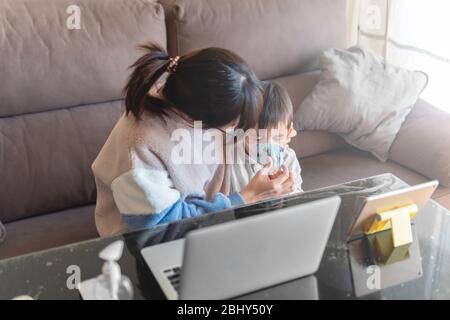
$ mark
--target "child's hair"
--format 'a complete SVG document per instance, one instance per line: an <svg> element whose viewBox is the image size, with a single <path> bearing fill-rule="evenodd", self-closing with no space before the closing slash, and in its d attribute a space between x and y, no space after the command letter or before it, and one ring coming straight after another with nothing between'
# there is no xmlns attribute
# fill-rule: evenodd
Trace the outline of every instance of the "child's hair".
<svg viewBox="0 0 450 320"><path fill-rule="evenodd" d="M179 57L175 63L162 48L155 44L151 43L140 47L148 51L132 65L133 70L124 91L125 99L126 113L132 113L138 120L144 112L163 117L169 108L177 109L196 121L202 121L205 127L218 128L235 122L239 128L247 129L256 127L259 112L262 104L262 85L254 73L241 57L228 50L217 48L208 48L192 52ZM169 73L161 92L164 99L148 95L150 90L165 72Z"/></svg>
<svg viewBox="0 0 450 320"><path fill-rule="evenodd" d="M280 122L285 122L289 126L293 119L293 108L291 100L288 93L284 88L277 84L273 82L264 82L264 101L262 110L259 116L258 123L258 129L272 129L277 127Z"/></svg>

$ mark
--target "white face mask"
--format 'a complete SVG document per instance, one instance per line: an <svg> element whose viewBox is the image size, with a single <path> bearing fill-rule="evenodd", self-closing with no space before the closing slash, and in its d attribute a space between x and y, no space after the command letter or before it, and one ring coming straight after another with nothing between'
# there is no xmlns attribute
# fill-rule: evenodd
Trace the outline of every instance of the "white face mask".
<svg viewBox="0 0 450 320"><path fill-rule="evenodd" d="M258 158L257 161L262 164L267 164L269 155L273 161L272 170L275 171L281 168L284 163L284 159L286 150L283 146L277 144L269 143L259 143L256 145Z"/></svg>

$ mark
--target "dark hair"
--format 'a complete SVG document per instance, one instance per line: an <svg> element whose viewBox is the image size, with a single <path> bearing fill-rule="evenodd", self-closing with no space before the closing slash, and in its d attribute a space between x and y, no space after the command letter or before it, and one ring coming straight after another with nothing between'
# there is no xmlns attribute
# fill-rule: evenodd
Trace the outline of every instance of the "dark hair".
<svg viewBox="0 0 450 320"><path fill-rule="evenodd" d="M292 122L293 118L293 108L291 100L286 90L278 84L270 82L264 82L264 101L261 113L260 113L258 121L258 129L268 129L275 128L281 121L285 121L288 125Z"/></svg>
<svg viewBox="0 0 450 320"><path fill-rule="evenodd" d="M227 125L238 120L237 127L245 129L256 127L258 115L262 104L262 84L242 58L228 50L217 48L208 48L192 52L180 57L175 70L169 73L162 91L162 98L150 96L149 91L163 74L169 70L170 58L162 48L152 43L140 47L148 51L132 65L133 70L125 88L125 99L126 113L131 113L139 120L144 111L160 117L167 115L167 109L174 108L182 112L194 120L203 122L205 127L215 128Z"/></svg>

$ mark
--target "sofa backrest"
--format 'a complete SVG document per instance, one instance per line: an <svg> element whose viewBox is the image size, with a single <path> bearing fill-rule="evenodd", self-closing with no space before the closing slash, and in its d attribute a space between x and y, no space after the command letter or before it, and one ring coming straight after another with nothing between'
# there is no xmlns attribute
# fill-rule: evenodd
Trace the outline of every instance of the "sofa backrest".
<svg viewBox="0 0 450 320"><path fill-rule="evenodd" d="M260 79L278 81L287 89L296 108L314 86L319 76L309 71L319 70L318 62L321 51L334 47L342 48L346 46L346 8L347 0L177 0L160 0L165 7L168 38L168 51L173 56L183 54L195 49L213 46L227 48L239 54L249 63ZM341 147L345 143L335 135L324 132L309 132L298 134L291 144L299 157L308 157Z"/></svg>
<svg viewBox="0 0 450 320"><path fill-rule="evenodd" d="M95 186L90 166L121 113L122 90L128 75L127 69L139 54L136 45L151 40L166 46L166 31L163 7L154 1L144 0L22 0L2 0L0 5L0 169L2 180L0 187L0 220L6 222L94 202L95 198Z"/></svg>
<svg viewBox="0 0 450 320"><path fill-rule="evenodd" d="M246 59L261 79L275 79L291 83L289 90L295 101L305 94L297 95L295 81L286 76L316 69L318 56L323 49L345 46L345 0L161 0L163 6L154 0L27 0L1 0L0 6L0 169L2 180L0 187L0 221L7 222L95 202L95 185L90 166L122 111L122 89L128 75L128 67L139 55L136 45L152 40L167 48L171 55L183 54L193 49L212 46L224 47L235 51ZM80 29L77 29L77 9L80 14Z"/></svg>
<svg viewBox="0 0 450 320"><path fill-rule="evenodd" d="M331 47L342 47L346 45L346 0L222 0L218 1L210 0L162 0L166 13L169 53L173 55L180 55L195 49L213 46L227 48L241 55L250 65L261 79L265 80L316 69L320 52Z"/></svg>

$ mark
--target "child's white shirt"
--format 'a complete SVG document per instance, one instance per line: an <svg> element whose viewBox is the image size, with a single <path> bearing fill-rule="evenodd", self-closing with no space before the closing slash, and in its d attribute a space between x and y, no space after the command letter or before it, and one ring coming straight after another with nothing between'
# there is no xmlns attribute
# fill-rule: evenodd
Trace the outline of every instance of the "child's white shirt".
<svg viewBox="0 0 450 320"><path fill-rule="evenodd" d="M240 192L249 182L263 166L255 160L250 157L245 153L237 153L237 159L236 163L230 165L230 192ZM284 163L293 175L294 181L294 190L291 194L296 193L303 192L302 188L301 167L297 158L295 151L287 147L284 158Z"/></svg>

